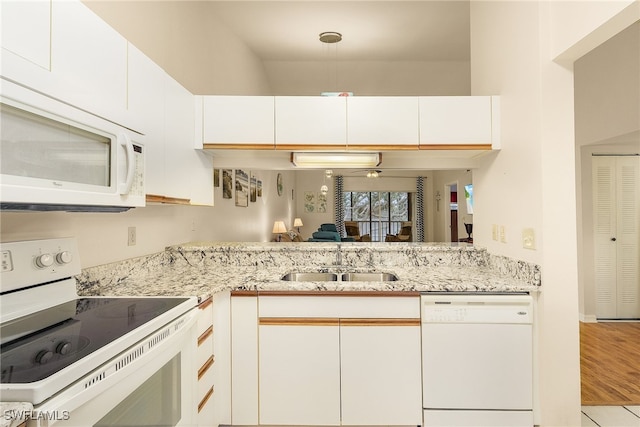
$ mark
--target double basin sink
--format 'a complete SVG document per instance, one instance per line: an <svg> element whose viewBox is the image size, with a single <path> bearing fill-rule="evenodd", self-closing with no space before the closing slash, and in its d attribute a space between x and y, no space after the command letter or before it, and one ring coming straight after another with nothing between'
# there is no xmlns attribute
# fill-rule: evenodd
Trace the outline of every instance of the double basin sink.
<svg viewBox="0 0 640 427"><path fill-rule="evenodd" d="M352 282L356 281L363 282L380 282L395 281L399 279L395 274L386 272L356 272L340 273L318 272L290 272L282 277L282 280L286 281L309 282L336 281L345 281Z"/></svg>

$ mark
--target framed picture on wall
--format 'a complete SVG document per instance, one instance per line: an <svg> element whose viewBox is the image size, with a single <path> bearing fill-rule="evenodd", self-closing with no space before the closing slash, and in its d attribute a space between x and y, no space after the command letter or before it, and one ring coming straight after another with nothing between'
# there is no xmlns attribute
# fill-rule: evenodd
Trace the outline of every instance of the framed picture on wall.
<svg viewBox="0 0 640 427"><path fill-rule="evenodd" d="M307 213L311 213L315 212L316 204L316 193L312 191L305 191L304 194L304 211Z"/></svg>
<svg viewBox="0 0 640 427"><path fill-rule="evenodd" d="M327 211L327 194L317 193L316 206L316 212L319 213L326 213Z"/></svg>
<svg viewBox="0 0 640 427"><path fill-rule="evenodd" d="M277 192L278 196L282 196L283 190L283 178L281 173L278 173L277 175L276 182Z"/></svg>
<svg viewBox="0 0 640 427"><path fill-rule="evenodd" d="M233 183L233 179L232 170L224 169L222 172L222 186L223 199L232 199Z"/></svg>
<svg viewBox="0 0 640 427"><path fill-rule="evenodd" d="M257 183L257 197L262 197L262 180L258 180Z"/></svg>
<svg viewBox="0 0 640 427"><path fill-rule="evenodd" d="M249 199L249 178L247 173L242 170L235 170L235 205L239 207L247 207Z"/></svg>
<svg viewBox="0 0 640 427"><path fill-rule="evenodd" d="M214 183L214 187L219 187L220 185L220 170L218 169L214 169L213 174Z"/></svg>
<svg viewBox="0 0 640 427"><path fill-rule="evenodd" d="M251 176L250 183L250 201L252 202L256 202L257 198L257 179L255 176Z"/></svg>

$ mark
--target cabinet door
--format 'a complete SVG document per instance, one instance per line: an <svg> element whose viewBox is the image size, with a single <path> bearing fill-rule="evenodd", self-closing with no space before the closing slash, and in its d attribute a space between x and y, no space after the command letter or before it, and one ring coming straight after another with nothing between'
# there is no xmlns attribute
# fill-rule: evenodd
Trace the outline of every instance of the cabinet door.
<svg viewBox="0 0 640 427"><path fill-rule="evenodd" d="M455 146L474 145L487 145L491 148L492 140L492 108L490 96L432 96L419 98L420 132L420 145L427 149L432 145L451 145Z"/></svg>
<svg viewBox="0 0 640 427"><path fill-rule="evenodd" d="M126 117L127 75L127 40L118 33L92 11L79 1L55 1L52 6L51 51L51 71L55 76L55 87L51 88L55 96L79 107L122 124Z"/></svg>
<svg viewBox="0 0 640 427"><path fill-rule="evenodd" d="M360 320L354 319L348 322L343 319L340 326L341 361L342 425L422 425L422 400L420 330L419 319L407 319L402 323L384 319Z"/></svg>
<svg viewBox="0 0 640 427"><path fill-rule="evenodd" d="M258 311L257 296L231 296L231 378L232 382L231 393L231 425L258 425L258 419Z"/></svg>
<svg viewBox="0 0 640 427"><path fill-rule="evenodd" d="M260 424L275 425L340 425L340 382L339 331L338 322L334 321L332 325L296 324L266 325L261 323L259 327L260 353L260 378L259 385L260 407Z"/></svg>
<svg viewBox="0 0 640 427"><path fill-rule="evenodd" d="M148 195L163 195L165 191L165 138L164 134L165 114L165 90L164 85L166 74L161 68L134 46L130 44L128 50L128 73L129 77L128 100L128 110L130 120L139 131L144 133L145 165L145 188Z"/></svg>
<svg viewBox="0 0 640 427"><path fill-rule="evenodd" d="M334 146L338 148L346 148L346 97L319 97L300 96L286 97L275 97L275 132L276 148L286 149L291 146L314 147Z"/></svg>
<svg viewBox="0 0 640 427"><path fill-rule="evenodd" d="M165 103L165 160L166 190L164 195L174 199L179 199L192 204L213 206L213 164L211 156L193 147L194 134L195 108L194 96L168 75L165 81L166 98Z"/></svg>
<svg viewBox="0 0 640 427"><path fill-rule="evenodd" d="M3 48L46 70L50 68L51 16L51 0L33 0L31 1L3 1L1 8L1 43Z"/></svg>
<svg viewBox="0 0 640 427"><path fill-rule="evenodd" d="M349 146L399 146L418 149L418 97L347 97L347 141Z"/></svg>
<svg viewBox="0 0 640 427"><path fill-rule="evenodd" d="M203 144L216 146L214 145L241 145L250 148L254 146L261 148L274 148L274 98L270 96L203 96L203 103Z"/></svg>

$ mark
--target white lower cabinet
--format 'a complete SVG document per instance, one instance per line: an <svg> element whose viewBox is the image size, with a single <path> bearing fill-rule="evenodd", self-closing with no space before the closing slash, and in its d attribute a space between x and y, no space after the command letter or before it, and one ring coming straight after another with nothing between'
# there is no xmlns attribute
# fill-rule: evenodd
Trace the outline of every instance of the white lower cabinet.
<svg viewBox="0 0 640 427"><path fill-rule="evenodd" d="M273 425L340 425L340 378L339 329L337 321L334 325L290 325L285 322L278 325L260 325L259 330L260 351L259 368L260 424Z"/></svg>
<svg viewBox="0 0 640 427"><path fill-rule="evenodd" d="M243 293L234 292L231 297L230 317L231 323L231 425L258 425L258 309L257 296Z"/></svg>
<svg viewBox="0 0 640 427"><path fill-rule="evenodd" d="M422 421L421 402L421 374L420 325L413 322L401 323L385 323L383 319L375 322L347 323L341 321L340 334L341 387L342 413L342 425L420 425Z"/></svg>
<svg viewBox="0 0 640 427"><path fill-rule="evenodd" d="M214 416L212 400L214 393L213 366L215 361L213 351L213 301L211 298L202 302L198 307L198 334L196 358L197 392L196 396L197 410L197 421L199 426L211 426Z"/></svg>
<svg viewBox="0 0 640 427"><path fill-rule="evenodd" d="M290 425L420 425L422 420L420 320L419 316L420 304L418 295L395 296L283 296L269 296L232 298L232 354L233 424Z"/></svg>

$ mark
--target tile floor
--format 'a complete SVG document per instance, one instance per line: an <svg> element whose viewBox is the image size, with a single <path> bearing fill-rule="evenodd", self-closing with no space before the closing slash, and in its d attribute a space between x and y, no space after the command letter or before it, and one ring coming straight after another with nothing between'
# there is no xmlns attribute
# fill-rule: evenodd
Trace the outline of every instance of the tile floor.
<svg viewBox="0 0 640 427"><path fill-rule="evenodd" d="M582 406L582 427L640 427L640 406Z"/></svg>

